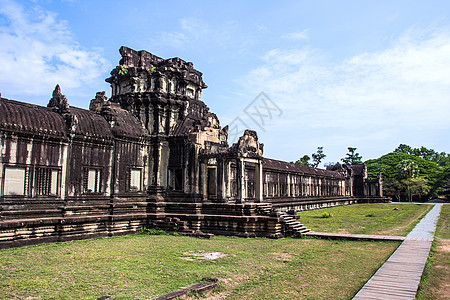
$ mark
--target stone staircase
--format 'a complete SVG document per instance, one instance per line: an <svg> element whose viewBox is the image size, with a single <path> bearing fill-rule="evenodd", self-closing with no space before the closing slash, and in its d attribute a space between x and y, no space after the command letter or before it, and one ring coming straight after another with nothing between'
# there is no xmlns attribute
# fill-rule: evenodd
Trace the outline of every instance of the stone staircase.
<svg viewBox="0 0 450 300"><path fill-rule="evenodd" d="M288 214L289 213L284 212L280 212L280 217L282 218L284 227L285 235L288 236L302 236L310 231L308 228L299 222L298 221L296 216Z"/></svg>
<svg viewBox="0 0 450 300"><path fill-rule="evenodd" d="M257 206L260 213L271 216L276 216L280 218L283 226L283 232L285 236L302 236L310 231L309 229L298 221L299 216L295 214L289 214L283 211L279 211L275 208L269 203L263 203Z"/></svg>

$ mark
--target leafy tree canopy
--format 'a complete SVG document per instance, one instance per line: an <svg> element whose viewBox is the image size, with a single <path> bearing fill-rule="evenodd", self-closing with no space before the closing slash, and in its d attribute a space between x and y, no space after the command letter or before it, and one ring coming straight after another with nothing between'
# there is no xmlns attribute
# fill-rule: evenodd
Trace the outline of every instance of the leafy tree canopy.
<svg viewBox="0 0 450 300"><path fill-rule="evenodd" d="M377 159L368 160L365 162L367 166L369 178L376 178L379 172L382 172L384 178L386 177L399 180L402 179L398 172L397 165L406 160L414 162L417 166L419 170L417 175L426 179L430 181L431 184L434 184L442 172L442 168L435 162L426 160L420 157L415 156L410 154L394 152L384 155Z"/></svg>
<svg viewBox="0 0 450 300"><path fill-rule="evenodd" d="M441 166L450 166L450 154L449 154L445 152L438 152L433 149L429 149L423 146L419 148L413 148L410 146L405 144L401 144L393 151L396 153L404 153L412 155L423 158L423 159L435 162Z"/></svg>
<svg viewBox="0 0 450 300"><path fill-rule="evenodd" d="M304 155L304 156L300 158L300 159L295 162L295 164L298 164L307 166L311 166L310 159L311 159L308 155Z"/></svg>
<svg viewBox="0 0 450 300"><path fill-rule="evenodd" d="M357 148L353 147L348 147L348 152L346 155L346 157L340 160L346 164L362 164L362 157L359 153L355 152Z"/></svg>
<svg viewBox="0 0 450 300"><path fill-rule="evenodd" d="M407 160L403 160L398 164L396 166L397 172L398 177L402 179L416 178L418 176L419 172L419 168L417 164L412 160L410 159L405 159Z"/></svg>
<svg viewBox="0 0 450 300"><path fill-rule="evenodd" d="M314 153L312 154L313 162L311 165L316 168L320 165L321 161L327 156L323 153L323 147L318 147L316 153Z"/></svg>
<svg viewBox="0 0 450 300"><path fill-rule="evenodd" d="M318 147L316 153L314 153L310 156L312 156L313 162L310 162L311 158L309 155L305 155L295 162L295 164L298 164L313 167L317 168L320 164L321 162L326 156L323 152L323 147Z"/></svg>
<svg viewBox="0 0 450 300"><path fill-rule="evenodd" d="M379 158L366 161L369 178L375 178L379 172L382 172L384 181L383 188L386 195L390 195L398 200L407 198L410 202L416 195L422 200L440 195L450 198L450 155L444 152L440 152L425 147L415 148L405 144L400 144L393 152L382 156Z"/></svg>

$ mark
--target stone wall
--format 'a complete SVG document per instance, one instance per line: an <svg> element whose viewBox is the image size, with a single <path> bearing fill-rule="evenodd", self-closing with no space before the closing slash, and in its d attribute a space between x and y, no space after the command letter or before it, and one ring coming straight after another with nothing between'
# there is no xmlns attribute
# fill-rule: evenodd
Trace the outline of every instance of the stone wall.
<svg viewBox="0 0 450 300"><path fill-rule="evenodd" d="M57 84L47 107L0 98L0 247L6 247L123 234L139 231L145 226L168 228L180 220L186 233L209 233L225 235L252 236L279 238L284 236L282 221L277 214L272 215L259 208L268 207L280 210L302 210L356 203L360 198L370 202L382 200L382 179L368 180L365 165L346 166L337 164L326 170L302 166L262 157L264 147L255 131L246 130L236 143L228 145L228 126L222 127L218 118L201 99L202 90L207 87L200 72L191 63L178 58L162 59L148 52L121 47L122 59L106 81L111 84L112 96L109 100L103 92L98 92L87 110L70 106L68 100Z"/></svg>

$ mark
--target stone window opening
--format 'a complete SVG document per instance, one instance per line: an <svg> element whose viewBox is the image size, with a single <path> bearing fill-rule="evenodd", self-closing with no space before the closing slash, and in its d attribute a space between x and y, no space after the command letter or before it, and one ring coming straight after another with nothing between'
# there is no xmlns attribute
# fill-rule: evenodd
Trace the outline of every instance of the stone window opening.
<svg viewBox="0 0 450 300"><path fill-rule="evenodd" d="M207 170L207 190L208 198L211 199L216 199L217 197L217 168L213 167L208 167Z"/></svg>
<svg viewBox="0 0 450 300"><path fill-rule="evenodd" d="M246 181L247 189L247 198L253 198L255 197L255 193L254 192L255 190L254 185L255 187L254 182L255 181L249 180Z"/></svg>
<svg viewBox="0 0 450 300"><path fill-rule="evenodd" d="M184 190L183 189L183 169L181 168L173 168L169 169L169 190L180 191Z"/></svg>
<svg viewBox="0 0 450 300"><path fill-rule="evenodd" d="M29 191L29 168L25 167L11 166L5 166L3 176L4 180L3 181L3 188L2 195L7 196L23 196L28 195Z"/></svg>
<svg viewBox="0 0 450 300"><path fill-rule="evenodd" d="M128 175L128 190L131 192L135 192L142 191L142 169L138 168L129 168Z"/></svg>
<svg viewBox="0 0 450 300"><path fill-rule="evenodd" d="M83 177L83 189L84 193L101 193L101 169L99 168L84 168Z"/></svg>
<svg viewBox="0 0 450 300"><path fill-rule="evenodd" d="M35 192L36 196L55 196L53 197L59 196L60 190L60 171L59 169L44 167L37 167L35 170Z"/></svg>
<svg viewBox="0 0 450 300"><path fill-rule="evenodd" d="M274 186L273 182L269 182L268 185L268 191L267 196L272 197L274 196Z"/></svg>

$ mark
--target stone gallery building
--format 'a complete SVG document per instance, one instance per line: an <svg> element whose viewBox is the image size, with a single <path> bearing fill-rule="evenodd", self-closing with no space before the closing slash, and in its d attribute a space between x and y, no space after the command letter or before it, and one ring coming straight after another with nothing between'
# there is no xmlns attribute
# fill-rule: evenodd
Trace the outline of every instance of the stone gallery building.
<svg viewBox="0 0 450 300"><path fill-rule="evenodd" d="M91 100L89 110L72 107L57 85L47 107L0 98L0 248L40 243L123 234L139 231L144 227L157 228L189 234L214 234L279 238L287 235L299 234L307 229L295 220L296 211L339 205L381 200L381 177L377 180L368 180L365 165L336 165L325 170L298 165L263 157L263 147L255 131L246 130L236 143L228 145L228 125L222 128L218 118L201 99L202 90L207 87L202 79L202 73L194 69L192 64L179 58L163 59L148 52L122 47L120 64L105 81L111 83L112 93L110 100L101 91Z"/></svg>

